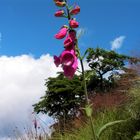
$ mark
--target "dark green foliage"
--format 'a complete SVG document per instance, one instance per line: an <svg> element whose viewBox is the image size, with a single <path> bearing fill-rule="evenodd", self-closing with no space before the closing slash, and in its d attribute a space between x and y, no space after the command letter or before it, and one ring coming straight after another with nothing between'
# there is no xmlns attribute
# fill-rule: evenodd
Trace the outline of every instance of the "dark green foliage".
<svg viewBox="0 0 140 140"><path fill-rule="evenodd" d="M62 73L61 73L55 78L49 78L46 82L45 86L47 87L46 95L40 99L42 100L38 102L38 103L34 105L34 109L37 113L41 112L58 119L66 117L65 118L65 119L70 118L72 119L76 115L77 111L83 102L84 100L84 94L83 90L82 83L78 76L76 76L71 80L68 79L64 77Z"/></svg>
<svg viewBox="0 0 140 140"><path fill-rule="evenodd" d="M135 136L132 138L135 140L140 140L140 132L137 132Z"/></svg>
<svg viewBox="0 0 140 140"><path fill-rule="evenodd" d="M89 67L94 71L95 71L96 75L95 74L89 83L89 87L93 87L90 85L94 85L93 89L95 86L100 87L101 91L102 90L107 86L106 83L107 85L107 81L109 85L112 81L113 83L113 78L110 82L103 77L106 73L111 72L118 70L122 70L124 66L126 61L130 59L130 57L123 55L117 53L113 51L108 51L101 48L95 48L97 49L89 48L88 51L87 62L89 63ZM113 76L113 73L112 74Z"/></svg>
<svg viewBox="0 0 140 140"><path fill-rule="evenodd" d="M129 98L129 102L127 102L122 106L115 111L115 115L116 114L114 118L115 120L120 119L128 119L127 123L123 123L119 125L114 127L111 133L111 138L109 139L120 140L132 140L136 133L136 132L140 131L140 100L140 84L139 80L137 81L136 81L131 89L128 94ZM106 133L108 133L107 131Z"/></svg>

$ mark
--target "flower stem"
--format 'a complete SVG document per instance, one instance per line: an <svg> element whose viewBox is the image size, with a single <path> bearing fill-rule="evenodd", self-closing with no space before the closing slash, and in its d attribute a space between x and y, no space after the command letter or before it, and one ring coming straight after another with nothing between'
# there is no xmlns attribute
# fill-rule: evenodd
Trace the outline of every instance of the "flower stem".
<svg viewBox="0 0 140 140"><path fill-rule="evenodd" d="M67 0L65 0L66 3L67 15L69 21L71 18L69 9Z"/></svg>
<svg viewBox="0 0 140 140"><path fill-rule="evenodd" d="M82 75L84 84L84 91L87 105L91 104L89 102L89 100L87 91L87 87L85 77L85 72L83 62L83 61L80 57L80 62L82 71Z"/></svg>
<svg viewBox="0 0 140 140"><path fill-rule="evenodd" d="M85 97L86 105L88 105L89 107L90 104L88 96L87 87L85 73L83 62L82 56L81 55L80 50L78 46L78 41L77 39L75 46L76 44L76 48L78 52L78 54L80 61L82 72L83 81L84 85L84 89ZM96 135L93 122L92 117L91 115L89 118L91 126L93 138L93 140L98 140ZM71 17L68 4L67 0L65 0L66 4L67 16L69 22L71 18Z"/></svg>
<svg viewBox="0 0 140 140"><path fill-rule="evenodd" d="M87 86L85 78L85 72L83 62L84 61L80 58L81 67L82 71L83 80L84 84L84 90L86 102L86 103L89 107L90 104L87 91ZM92 116L89 117L89 118L91 126L92 132L92 133L94 140L98 140L97 139L94 127ZM80 51L79 52L80 54Z"/></svg>
<svg viewBox="0 0 140 140"><path fill-rule="evenodd" d="M82 74L83 81L84 85L84 88L85 98L86 103L85 107L86 105L90 106L90 103L87 90L87 85L86 81L85 72L83 61L83 58L82 58L80 50L78 46L78 41L77 39L76 45L79 56L80 64L81 64ZM88 117L90 122L92 131L93 139L94 140L98 140L98 139L96 135L93 121L92 116L91 116L89 117Z"/></svg>

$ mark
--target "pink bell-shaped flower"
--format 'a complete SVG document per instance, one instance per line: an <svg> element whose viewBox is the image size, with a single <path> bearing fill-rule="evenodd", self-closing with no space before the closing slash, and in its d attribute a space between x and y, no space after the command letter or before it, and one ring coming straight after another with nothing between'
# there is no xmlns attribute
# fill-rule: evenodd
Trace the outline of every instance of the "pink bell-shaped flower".
<svg viewBox="0 0 140 140"><path fill-rule="evenodd" d="M71 19L69 24L70 24L71 29L72 28L76 28L79 27L79 24L76 20L72 19Z"/></svg>
<svg viewBox="0 0 140 140"><path fill-rule="evenodd" d="M60 57L54 56L54 62L57 68L61 63L61 61Z"/></svg>
<svg viewBox="0 0 140 140"><path fill-rule="evenodd" d="M69 33L65 40L64 41L64 47L67 49L75 49L73 48L76 38L76 32L74 30L70 30L72 31L69 31Z"/></svg>
<svg viewBox="0 0 140 140"><path fill-rule="evenodd" d="M55 36L56 39L62 39L66 36L68 28L66 27L68 26L63 26L60 30Z"/></svg>
<svg viewBox="0 0 140 140"><path fill-rule="evenodd" d="M61 62L62 66L71 66L74 62L75 57L75 53L74 50L68 51L69 50L64 50L61 55Z"/></svg>
<svg viewBox="0 0 140 140"><path fill-rule="evenodd" d="M76 31L74 30L70 30L69 33L69 35L72 39L73 40L77 39L76 38Z"/></svg>
<svg viewBox="0 0 140 140"><path fill-rule="evenodd" d="M78 61L76 56L75 56L73 64L70 66L63 66L64 74L67 78L72 79L77 69L78 65Z"/></svg>
<svg viewBox="0 0 140 140"><path fill-rule="evenodd" d="M67 49L71 48L73 46L74 42L70 36L68 35L64 41L64 47Z"/></svg>

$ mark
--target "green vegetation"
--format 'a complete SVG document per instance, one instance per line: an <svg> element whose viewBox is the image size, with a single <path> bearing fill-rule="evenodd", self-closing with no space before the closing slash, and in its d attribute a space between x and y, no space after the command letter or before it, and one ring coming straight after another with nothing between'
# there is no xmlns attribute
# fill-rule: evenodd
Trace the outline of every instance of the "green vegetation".
<svg viewBox="0 0 140 140"><path fill-rule="evenodd" d="M62 73L58 73L58 76L55 78L51 78L47 79L45 84L46 88L46 94L42 97L40 101L34 105L34 111L37 113L42 113L47 114L57 120L57 123L53 124L54 130L52 134L51 140L88 140L93 139L93 130L91 130L91 122L93 121L95 132L95 140L127 140L138 139L139 135L140 125L140 110L139 112L140 104L140 85L139 81L138 76L135 71L124 67L126 62L136 63L140 60L134 58L119 54L113 51L108 51L99 48L95 49L90 48L86 51L85 55L87 55L87 61L91 70L86 71L84 76L87 83L88 92L90 107L85 108L86 114L84 110L85 104L84 84L82 75L75 75L72 80L67 79ZM87 119L85 114L93 115L93 118L89 120ZM124 70L125 74L120 75L116 70ZM110 76L105 80L104 75L110 71ZM80 120L79 126L76 128L76 119ZM102 105L105 99L109 99ZM119 80L116 76L120 76ZM99 99L98 95L102 95Z"/></svg>
<svg viewBox="0 0 140 140"><path fill-rule="evenodd" d="M115 71L120 70L122 70L124 67L126 62L132 59L133 58L123 55L119 54L114 51L108 51L104 49L100 48L92 49L94 48L90 48L86 51L88 52L87 61L89 65L89 67L93 70L91 71L95 71L95 76L94 76L90 79L90 83L88 84L88 88L90 88L92 90L96 88L101 89L99 90L104 90L109 86L111 87L114 80L113 77L114 72L116 72L115 74L119 75L120 74ZM107 73L110 72L109 80L106 80L104 77L105 74Z"/></svg>
<svg viewBox="0 0 140 140"><path fill-rule="evenodd" d="M50 116L54 117L56 119L61 120L62 118L69 119L73 119L76 115L79 109L79 107L82 107L84 102L85 102L84 87L83 79L82 75L77 76L76 74L72 80L70 80L65 77L64 77L63 73L59 73L59 75L55 78L50 78L46 81L45 85L47 89L46 91L46 95L41 98L41 101L34 105L34 108L35 112L39 113L39 112L47 114ZM107 51L103 49L98 48L96 49L88 48L90 49L87 49L86 53L88 53L87 57L87 61L91 70L85 72L85 76L88 88L88 90L95 90L99 89L103 91L105 90L103 89L108 89L114 84L115 80L112 73L116 70L120 70L124 69L124 65L126 60L131 59L131 58L127 56L121 55L113 51ZM109 75L112 75L107 79L103 78L104 74L108 73L106 72L113 72ZM119 75L119 72L115 74ZM101 58L103 59L98 59Z"/></svg>
<svg viewBox="0 0 140 140"><path fill-rule="evenodd" d="M54 117L55 119L62 120L63 118L68 119L73 119L75 116L77 112L77 111L83 102L84 100L84 92L81 80L79 79L80 77L75 75L72 81L64 77L65 76L61 73L59 73L59 75L55 78L49 78L46 82L46 88L47 86L46 95L43 97L42 97L40 102L34 105L36 107L34 108L37 113L41 112L44 113L48 113L48 115Z"/></svg>
<svg viewBox="0 0 140 140"><path fill-rule="evenodd" d="M140 81L137 81L136 85L132 88L129 90L128 95L130 98L129 97L129 102L127 102L120 107L114 107L110 109L107 109L97 114L95 118L93 118L94 124L95 124L96 132L97 133L100 127L109 122L112 121L120 120L121 119L126 120L126 121L120 124L120 123L117 125L115 125L105 130L100 139L103 140L134 140L132 139L137 140L140 138L139 135L139 131L136 136L136 132L140 130L140 115L139 117L140 112L139 107L140 109ZM87 123L83 123L80 128L71 132L67 132L67 130L62 136L60 133L56 133L52 138L51 140L90 140L92 137L90 125L87 121Z"/></svg>

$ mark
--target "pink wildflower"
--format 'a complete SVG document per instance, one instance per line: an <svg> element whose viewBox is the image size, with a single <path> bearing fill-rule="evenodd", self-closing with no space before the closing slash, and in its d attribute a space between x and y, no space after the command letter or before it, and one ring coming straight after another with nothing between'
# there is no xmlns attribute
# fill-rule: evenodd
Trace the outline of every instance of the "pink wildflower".
<svg viewBox="0 0 140 140"><path fill-rule="evenodd" d="M74 41L76 37L76 31L74 30L70 30L69 33L69 35Z"/></svg>
<svg viewBox="0 0 140 140"><path fill-rule="evenodd" d="M71 48L69 47L73 46L74 42L70 36L68 35L64 42L64 47L67 48Z"/></svg>
<svg viewBox="0 0 140 140"><path fill-rule="evenodd" d="M75 42L76 39L76 35L75 31L71 30L73 31L69 31L69 33L67 37L64 41L64 47L67 49L74 49L73 46Z"/></svg>
<svg viewBox="0 0 140 140"><path fill-rule="evenodd" d="M68 30L66 26L63 26L60 30L55 36L56 39L62 39L66 36L67 32L67 30Z"/></svg>
<svg viewBox="0 0 140 140"><path fill-rule="evenodd" d="M77 69L78 65L77 57L75 56L73 64L70 66L63 66L64 74L67 78L72 79Z"/></svg>
<svg viewBox="0 0 140 140"><path fill-rule="evenodd" d="M64 50L61 55L61 62L62 66L71 66L74 62L75 57L75 53L74 50L68 51L69 50Z"/></svg>
<svg viewBox="0 0 140 140"><path fill-rule="evenodd" d="M72 19L70 21L70 27L72 28L76 28L80 25L79 24L76 20Z"/></svg>
<svg viewBox="0 0 140 140"><path fill-rule="evenodd" d="M61 63L60 57L54 56L54 62L57 68Z"/></svg>

